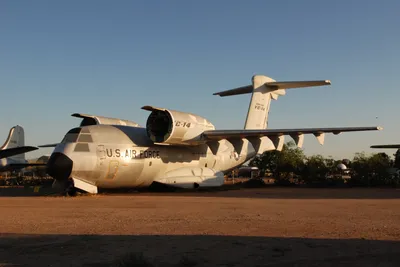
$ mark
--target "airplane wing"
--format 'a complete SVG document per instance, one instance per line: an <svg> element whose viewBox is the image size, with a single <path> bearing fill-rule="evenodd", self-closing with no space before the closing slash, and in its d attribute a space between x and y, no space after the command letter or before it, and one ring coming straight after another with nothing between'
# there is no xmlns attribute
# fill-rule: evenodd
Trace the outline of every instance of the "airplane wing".
<svg viewBox="0 0 400 267"><path fill-rule="evenodd" d="M21 154L35 150L39 149L37 147L29 146L22 146L20 147L11 148L0 150L0 158L5 158L20 154Z"/></svg>
<svg viewBox="0 0 400 267"><path fill-rule="evenodd" d="M343 127L321 128L310 128L288 129L268 129L246 130L215 130L205 131L203 134L205 137L211 140L215 140L233 138L235 137L240 138L253 137L272 136L291 135L310 134L319 135L325 133L332 133L336 135L342 132L368 131L377 130L382 130L383 128L378 126L374 127Z"/></svg>
<svg viewBox="0 0 400 267"><path fill-rule="evenodd" d="M55 147L60 143L53 143L55 144L50 144L40 145L37 147L44 147L42 148L49 147Z"/></svg>
<svg viewBox="0 0 400 267"><path fill-rule="evenodd" d="M389 144L387 145L373 145L369 147L372 148L384 148L382 149L389 148L400 149L400 144Z"/></svg>
<svg viewBox="0 0 400 267"><path fill-rule="evenodd" d="M377 126L372 127L343 127L321 128L310 128L288 129L278 129L236 130L212 130L203 132L203 137L211 141L217 141L223 139L231 140L235 147L236 140L243 138L247 138L250 142L258 147L257 150L260 151L265 151L260 143L262 138L266 136L274 143L275 147L281 147L283 140L279 141L282 136L287 135L291 136L295 140L297 147L302 147L304 139L304 134L313 134L317 139L320 144L323 145L325 133L332 133L336 135L342 132L371 131L377 130L381 130L384 128Z"/></svg>

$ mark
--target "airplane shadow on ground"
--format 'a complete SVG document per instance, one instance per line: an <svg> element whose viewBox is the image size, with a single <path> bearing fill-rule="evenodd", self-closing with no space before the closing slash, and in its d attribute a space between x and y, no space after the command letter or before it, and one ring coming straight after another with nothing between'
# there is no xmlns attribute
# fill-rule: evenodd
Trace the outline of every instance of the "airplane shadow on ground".
<svg viewBox="0 0 400 267"><path fill-rule="evenodd" d="M269 185L257 188L234 187L224 186L223 188L187 190L183 189L167 190L143 190L139 192L134 192L127 190L116 190L106 191L100 194L109 195L127 195L150 196L176 196L199 197L218 197L251 198L280 199L400 199L400 188L318 188L294 187L285 187Z"/></svg>
<svg viewBox="0 0 400 267"><path fill-rule="evenodd" d="M385 241L354 239L322 239L300 238L266 237L223 236L187 235L124 235L42 235L0 234L0 266L82 266L86 267L103 266L238 266L358 266L368 267L372 266L389 267L400 266L400 258L398 254L400 247L400 241ZM137 258L142 253L144 259Z"/></svg>

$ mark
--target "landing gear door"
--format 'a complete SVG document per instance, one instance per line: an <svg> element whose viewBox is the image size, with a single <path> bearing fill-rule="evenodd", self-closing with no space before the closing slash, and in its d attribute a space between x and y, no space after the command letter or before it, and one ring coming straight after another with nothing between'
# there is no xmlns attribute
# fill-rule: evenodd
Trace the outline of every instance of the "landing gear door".
<svg viewBox="0 0 400 267"><path fill-rule="evenodd" d="M102 166L103 163L106 157L105 152L106 154L105 150L104 145L98 145L97 148L97 152L96 150L98 161L100 166Z"/></svg>

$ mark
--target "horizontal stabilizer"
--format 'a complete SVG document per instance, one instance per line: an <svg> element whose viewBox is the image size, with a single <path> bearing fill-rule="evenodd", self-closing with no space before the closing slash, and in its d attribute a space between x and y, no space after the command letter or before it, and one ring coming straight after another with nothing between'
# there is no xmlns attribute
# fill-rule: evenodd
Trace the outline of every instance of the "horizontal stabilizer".
<svg viewBox="0 0 400 267"><path fill-rule="evenodd" d="M385 148L392 149L400 149L400 144L390 144L386 145L374 145L369 148L380 148L387 149Z"/></svg>
<svg viewBox="0 0 400 267"><path fill-rule="evenodd" d="M29 146L23 146L19 147L11 148L0 150L0 158L5 158L29 152L38 149L37 147Z"/></svg>
<svg viewBox="0 0 400 267"><path fill-rule="evenodd" d="M298 88L309 87L322 86L329 85L332 83L328 80L314 80L312 81L287 81L275 82L277 81L263 83L265 84L264 85L272 90L285 89ZM254 89L253 85L249 85L245 86L229 90L219 92L212 94L214 95L218 95L222 97L227 96L237 95L244 94L253 93Z"/></svg>

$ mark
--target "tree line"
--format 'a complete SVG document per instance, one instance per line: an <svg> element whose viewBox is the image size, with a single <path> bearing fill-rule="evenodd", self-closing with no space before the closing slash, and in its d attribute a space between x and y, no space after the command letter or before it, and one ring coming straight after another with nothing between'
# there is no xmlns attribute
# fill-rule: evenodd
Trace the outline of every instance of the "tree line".
<svg viewBox="0 0 400 267"><path fill-rule="evenodd" d="M355 154L352 160L347 159L343 160L336 160L330 157L326 158L321 155L306 156L302 149L298 148L294 142L291 141L283 145L283 149L280 151L275 150L271 151L267 151L262 154L257 156L250 161L249 166L253 166L258 167L261 177L266 173L270 173L275 180L276 184L286 185L295 184L303 184L321 186L336 186L340 185L359 186L392 186L396 187L400 186L400 180L399 175L395 168L400 168L400 149L395 153L393 160L387 153L377 153L368 155L363 152ZM340 164L344 164L348 169L340 168Z"/></svg>

